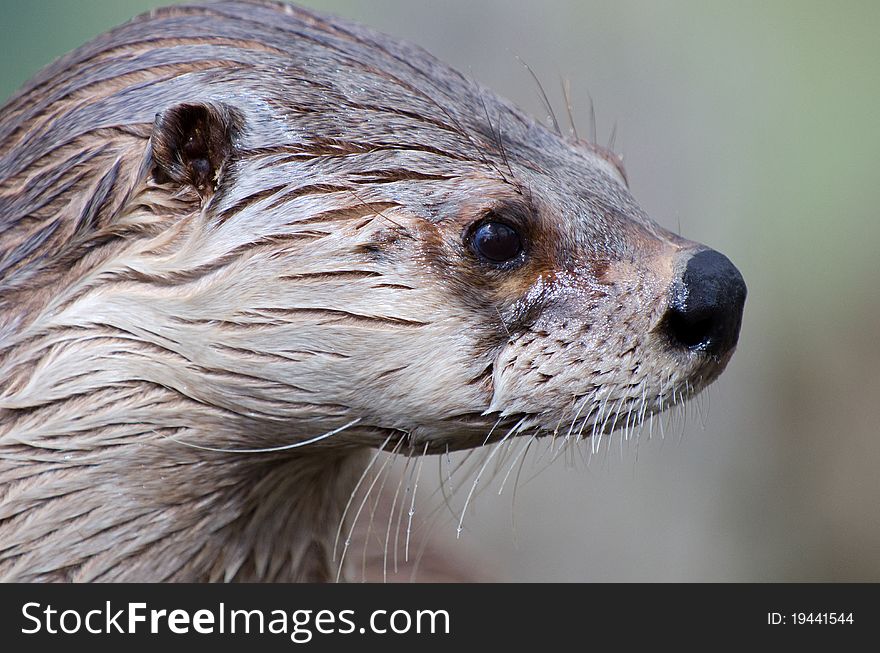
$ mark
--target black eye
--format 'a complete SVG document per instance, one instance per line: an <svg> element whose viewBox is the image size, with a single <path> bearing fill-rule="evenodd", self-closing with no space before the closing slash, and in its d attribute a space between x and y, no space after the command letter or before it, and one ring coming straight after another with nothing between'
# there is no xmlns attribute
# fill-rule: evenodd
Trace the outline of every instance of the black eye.
<svg viewBox="0 0 880 653"><path fill-rule="evenodd" d="M472 238L473 248L479 256L493 263L504 263L517 257L522 251L522 243L519 235L515 229L503 223L497 222L483 222L474 232Z"/></svg>

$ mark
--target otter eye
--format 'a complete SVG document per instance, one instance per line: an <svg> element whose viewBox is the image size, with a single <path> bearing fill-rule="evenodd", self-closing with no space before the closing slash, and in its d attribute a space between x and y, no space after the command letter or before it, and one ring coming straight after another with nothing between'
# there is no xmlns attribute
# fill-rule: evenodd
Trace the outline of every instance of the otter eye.
<svg viewBox="0 0 880 653"><path fill-rule="evenodd" d="M506 224L498 222L485 222L474 231L472 239L473 248L479 256L493 263L504 263L517 257L523 251L521 239L516 230Z"/></svg>

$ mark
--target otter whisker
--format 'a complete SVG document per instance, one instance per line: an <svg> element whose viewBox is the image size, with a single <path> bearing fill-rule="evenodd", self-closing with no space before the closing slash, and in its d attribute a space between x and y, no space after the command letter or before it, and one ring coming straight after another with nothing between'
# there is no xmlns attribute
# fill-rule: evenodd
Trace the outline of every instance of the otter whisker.
<svg viewBox="0 0 880 653"><path fill-rule="evenodd" d="M503 417L499 417L492 426L486 436L483 440L482 446L486 446L491 438L492 438L492 434L498 426L504 419ZM477 450L471 450L462 462L462 464L471 457L472 452ZM457 467L455 471L459 471Z"/></svg>
<svg viewBox="0 0 880 653"><path fill-rule="evenodd" d="M429 544L431 535L434 533L441 521L441 517L443 514L442 506L437 506L423 516L421 523L424 529L421 541L414 562L410 576L410 580L413 581L417 578L418 571Z"/></svg>
<svg viewBox="0 0 880 653"><path fill-rule="evenodd" d="M706 387L698 396L702 427L705 431L708 422L710 409L711 409L711 402L710 387Z"/></svg>
<svg viewBox="0 0 880 653"><path fill-rule="evenodd" d="M628 441L630 436L630 428L631 422L634 418L633 412L631 410L627 410L626 414L626 418L621 432L622 436L620 439L621 441L621 447L623 441Z"/></svg>
<svg viewBox="0 0 880 653"><path fill-rule="evenodd" d="M388 465L384 474L382 474L383 479L378 489L371 509L363 546L362 557L362 580L366 578L367 551L369 546L369 541L376 512L386 483L394 465ZM407 436L402 436L388 455L389 461L396 460L401 444L406 440Z"/></svg>
<svg viewBox="0 0 880 653"><path fill-rule="evenodd" d="M537 76L530 66L520 57L516 55L516 58L527 70L537 85L539 90L539 94L549 115L554 132L561 136L562 132L556 117L555 112L542 84Z"/></svg>
<svg viewBox="0 0 880 653"><path fill-rule="evenodd" d="M680 402L676 412L680 415L679 434L678 439L679 443L683 442L686 432L689 406L685 402Z"/></svg>
<svg viewBox="0 0 880 653"><path fill-rule="evenodd" d="M209 447L198 445L174 438L170 436L163 436L164 438L185 446L200 450L223 453L263 453L276 452L294 449L306 446L326 439L343 431L360 422L362 418L357 418L342 426L320 435L295 443L266 448L250 449L229 449Z"/></svg>
<svg viewBox="0 0 880 653"><path fill-rule="evenodd" d="M447 458L448 462L447 467L449 471L444 482L428 497L429 500L433 499L437 492L441 493L443 501L435 510L439 510L445 507L453 519L458 517L450 502L452 497L461 486L469 475L465 474L461 475L462 480L458 480L456 485L452 485L452 477L454 476L469 463L476 454L476 448L468 451L458 462L454 467L452 461L447 452Z"/></svg>
<svg viewBox="0 0 880 653"><path fill-rule="evenodd" d="M478 455L478 449L471 449L462 457L454 467L448 451L446 452L448 473L445 479L445 482L440 484L428 498L428 500L432 500L439 491L441 493L443 500L442 504L436 508L438 510L445 506L452 518L456 518L457 514L451 505L450 500L464 482L464 479L468 478L469 474L460 475L461 479L456 486L452 484L452 478ZM442 475L442 468L440 472Z"/></svg>
<svg viewBox="0 0 880 653"><path fill-rule="evenodd" d="M454 497L474 474L476 469L485 461L485 450L479 449L473 449L467 451L460 459L447 477L447 485L436 489L427 497L428 501L434 499L440 491L443 500L424 515L424 522L431 520L433 524L438 520L444 508L450 518L454 520L458 519L458 513L453 507L451 502ZM452 481L453 475L457 478L453 486ZM450 457L448 467L452 467L452 461Z"/></svg>
<svg viewBox="0 0 880 653"><path fill-rule="evenodd" d="M448 442L445 447L445 458L448 470L452 469L452 462L450 448ZM451 481L451 470L444 480L442 473L442 467L443 457L440 457L440 465L438 471L440 475L441 479L441 487L445 481L447 483Z"/></svg>
<svg viewBox="0 0 880 653"><path fill-rule="evenodd" d="M349 498L342 512L337 529L334 541L333 550L333 554L331 560L335 561L338 544L347 514L361 485L372 467L378 458L381 452L391 439L394 434L389 434L382 444L382 446L377 449L364 469L349 495Z"/></svg>
<svg viewBox="0 0 880 653"><path fill-rule="evenodd" d="M554 453L550 460L544 462L542 466L538 467L546 452L542 452L533 462L533 466L538 468L523 482L523 486L530 483L548 469L562 456L566 454L566 448L565 448ZM549 448L549 443L545 448Z"/></svg>
<svg viewBox="0 0 880 653"><path fill-rule="evenodd" d="M495 444L501 451L500 455L495 460L494 468L491 474L491 479L494 480L502 470L507 460L510 456L512 446L515 438L511 438Z"/></svg>
<svg viewBox="0 0 880 653"><path fill-rule="evenodd" d="M412 529L412 521L415 514L415 503L420 475L423 461L430 443L426 442L422 453L419 460L414 484L412 494L410 508L408 514L407 528L406 532L405 553L404 558L405 562L409 560L409 548Z"/></svg>
<svg viewBox="0 0 880 653"><path fill-rule="evenodd" d="M532 444L537 440L536 435L533 435L527 440L523 455L517 467L517 472L514 478L514 482L511 499L511 522L514 538L516 537L516 533L515 510L517 493L518 493L519 482L526 458Z"/></svg>
<svg viewBox="0 0 880 653"><path fill-rule="evenodd" d="M576 464L576 452L575 450L579 448L575 446L575 442L572 440L566 440L564 448L566 453L565 454L565 465L567 469L574 469Z"/></svg>
<svg viewBox="0 0 880 653"><path fill-rule="evenodd" d="M660 434L661 440L665 442L665 427L664 429L665 420L668 419L668 415L664 415L665 407L664 408L665 387L671 380L671 376L661 385L661 389L658 393L657 402L658 402L657 421Z"/></svg>
<svg viewBox="0 0 880 653"><path fill-rule="evenodd" d="M552 430L552 435L558 435L565 416L564 411L560 416ZM577 404L578 399L578 395L576 393L570 402L568 407L566 407L566 412L574 408Z"/></svg>
<svg viewBox="0 0 880 653"><path fill-rule="evenodd" d="M391 224L399 228L406 237L413 239L415 237L404 226L388 217L382 210L375 210L361 198L357 194L353 189L347 189L350 194L365 208L374 214L379 216Z"/></svg>
<svg viewBox="0 0 880 653"><path fill-rule="evenodd" d="M613 124L611 133L606 148L608 151L612 152L614 151L614 147L616 140L617 134L617 130L618 126L616 120Z"/></svg>
<svg viewBox="0 0 880 653"><path fill-rule="evenodd" d="M596 415L593 421L590 438L591 447L590 458L598 452L601 441L601 433L608 418L607 413L611 395L608 391L599 404Z"/></svg>
<svg viewBox="0 0 880 653"><path fill-rule="evenodd" d="M510 180L504 179L510 183L513 183L513 179L516 177L511 166L504 147L502 134L501 131L501 122L500 119L497 132L492 123L487 106L485 102L485 98L480 94L480 100L483 108L487 123L500 153L503 161L506 166L511 178Z"/></svg>
<svg viewBox="0 0 880 653"><path fill-rule="evenodd" d="M683 440L686 429L689 410L688 411L689 406L685 401L686 395L690 394L689 382L685 381L685 388L680 393L680 398L681 426L681 432L679 440Z"/></svg>
<svg viewBox="0 0 880 653"><path fill-rule="evenodd" d="M398 573L399 569L399 547L401 536L402 519L408 496L410 492L415 465L414 460L414 455L407 456L405 467L401 475L401 481L406 480L403 496L401 498L396 520L393 552L394 574ZM392 507L392 513L394 512Z"/></svg>
<svg viewBox="0 0 880 653"><path fill-rule="evenodd" d="M368 486L366 492L357 509L354 516L341 552L339 563L337 569L336 582L340 580L346 554L351 542L351 538L361 513L369 498L378 480L383 476L383 472L392 458L390 456L386 456L384 461ZM377 456L383 453L384 446L377 450L375 456ZM386 438L386 445L388 440Z"/></svg>
<svg viewBox="0 0 880 653"><path fill-rule="evenodd" d="M497 449L502 452L495 460L494 468L486 484L486 488L499 475L510 455L511 449L516 438L514 437L505 437L500 440L494 445L493 449ZM495 454L491 453L484 462L488 466L489 460Z"/></svg>
<svg viewBox="0 0 880 653"><path fill-rule="evenodd" d="M580 441L580 433L583 429L585 422L589 420L592 410L584 419L578 435L572 440L567 434L562 440L560 445L543 467L540 468L539 473L547 469L552 465L562 456L570 455L570 459L566 461L566 466L571 468L574 464L574 448L574 444ZM544 454L543 453L534 463L539 464ZM552 447L552 440L551 443L548 449ZM530 477L529 480L535 477Z"/></svg>
<svg viewBox="0 0 880 653"><path fill-rule="evenodd" d="M417 576L419 568L427 548L431 536L440 524L445 522L442 518L445 505L449 510L449 514L457 518L456 514L452 512L448 503L450 497L444 497L444 501L424 514L421 523L424 527L423 538L416 556L410 577L414 580ZM455 485L449 485L449 493L456 494L473 473L470 469L465 468L472 462L475 469L478 465L488 465L489 461L485 456L480 460L473 460L473 454L476 450L469 450L459 461L454 464L454 469L447 475L445 483L449 484L452 477L461 477ZM453 462L447 450L446 456L449 468L453 467ZM444 479L442 465L439 470L441 479ZM534 433L529 439L533 441L537 437ZM431 496L436 496L438 491L436 489ZM524 459L520 458L520 468ZM485 450L480 452L485 454Z"/></svg>
<svg viewBox="0 0 880 653"><path fill-rule="evenodd" d="M481 163L493 169L504 179L503 173L498 165L484 154L483 148L467 130L466 131L461 123L448 108L439 103L437 99L430 93L425 92L413 86L407 85L408 89L414 92L419 96L435 106L451 122L451 126L456 132L467 140ZM439 94L446 95L444 89L437 85L435 81L411 63L398 57L394 57L403 63L409 66L416 72L422 75L425 79Z"/></svg>
<svg viewBox="0 0 880 653"><path fill-rule="evenodd" d="M645 417L648 409L646 384L643 381L642 385L641 402L641 407L639 413L639 428L637 438L640 436L644 429L645 425Z"/></svg>
<svg viewBox="0 0 880 653"><path fill-rule="evenodd" d="M406 456L405 461L404 468L399 475L399 479L394 493L388 515L383 551L383 582L387 582L389 550L389 544L395 512L400 492L407 474L408 469L412 460L412 456ZM394 573L398 572L396 555L397 547L397 538L399 535L399 529L396 533L394 547L395 554L394 559ZM398 527L400 523L400 519L398 519ZM398 515L403 511L401 510Z"/></svg>
<svg viewBox="0 0 880 653"><path fill-rule="evenodd" d="M486 466L491 460L494 455L498 450L497 445L491 452L477 474L473 484L466 498L457 527L456 533L456 537L459 538L463 527L463 521L470 501L479 482L481 476ZM517 432L521 425L525 422L526 418L524 417L512 427L502 439L502 442Z"/></svg>
<svg viewBox="0 0 880 653"><path fill-rule="evenodd" d="M593 452L598 453L600 449L606 426L613 413L609 410L612 395L608 394L603 403L600 418L601 416L601 421L597 420L594 424L593 432L591 436L591 442L594 443Z"/></svg>
<svg viewBox="0 0 880 653"><path fill-rule="evenodd" d="M570 437L574 428L577 423L582 411L589 401L589 396L584 396L581 401L576 413L566 434L565 438L566 442Z"/></svg>
<svg viewBox="0 0 880 653"><path fill-rule="evenodd" d="M634 466L638 461L639 453L641 441L641 427L643 424L640 427L639 431L636 436L635 441Z"/></svg>
<svg viewBox="0 0 880 653"><path fill-rule="evenodd" d="M570 130L575 140L576 141L580 140L573 116L573 111L570 93L570 79L560 77L565 105L570 127Z"/></svg>
<svg viewBox="0 0 880 653"><path fill-rule="evenodd" d="M584 452L586 451L586 447L580 446L576 446L575 449L582 465L585 467L589 467L589 463L588 454Z"/></svg>
<svg viewBox="0 0 880 653"><path fill-rule="evenodd" d="M616 425L619 419L623 404L626 398L622 396L616 403L614 409L606 415L606 419L603 423L598 436L600 443L596 446L601 446L601 441L606 434L608 435L604 452L603 463L607 464L610 451L613 441ZM610 426L607 421L613 417Z"/></svg>
<svg viewBox="0 0 880 653"><path fill-rule="evenodd" d="M598 415L598 407L594 404L592 404L589 411L581 420L576 438L578 442L582 441L584 438L583 432L589 424L594 423Z"/></svg>
<svg viewBox="0 0 880 653"><path fill-rule="evenodd" d="M584 432L587 426L597 419L598 411L598 407L595 403L595 391L590 400L590 409L581 419L578 427L576 439L579 442L585 439Z"/></svg>
<svg viewBox="0 0 880 653"><path fill-rule="evenodd" d="M503 492L504 488L513 469L522 456L523 456L530 446L536 439L536 435L533 434L526 439L520 447L519 451L513 459L504 476L501 483L497 494L500 496Z"/></svg>
<svg viewBox="0 0 880 653"><path fill-rule="evenodd" d="M610 435L614 433L617 423L619 419L623 404L626 398L622 396L617 403L617 405L614 411L614 418L607 432L609 435L609 445L610 443ZM603 423L603 431L605 425Z"/></svg>
<svg viewBox="0 0 880 653"><path fill-rule="evenodd" d="M504 320L504 318L500 310L497 305L494 305L494 308L499 318L499 321L506 334L509 339L512 338L511 334Z"/></svg>

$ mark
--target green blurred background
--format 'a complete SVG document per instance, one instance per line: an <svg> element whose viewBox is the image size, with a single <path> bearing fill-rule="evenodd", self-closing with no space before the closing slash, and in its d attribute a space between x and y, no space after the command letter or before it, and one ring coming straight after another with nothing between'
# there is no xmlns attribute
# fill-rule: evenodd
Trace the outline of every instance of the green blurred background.
<svg viewBox="0 0 880 653"><path fill-rule="evenodd" d="M540 117L544 113L533 81L515 58L522 57L544 82L559 112L564 114L560 77L570 79L575 121L588 132L590 97L595 103L601 143L617 124L616 150L624 155L634 195L661 224L725 252L740 268L750 288L739 349L726 374L710 389L705 429L694 416L671 437L616 446L586 464L558 462L519 487L513 506L510 489L497 497L498 482L480 496L465 520L465 533L457 540L452 521L436 529L455 555L476 558L498 579L565 581L689 580L693 581L880 580L880 191L880 3L872 0L835 3L804 1L747 2L665 1L379 1L309 0L305 4L363 22L416 43ZM3 1L0 24L0 98L5 98L43 65L108 28L156 4L150 0ZM547 460L527 462L523 478Z"/></svg>

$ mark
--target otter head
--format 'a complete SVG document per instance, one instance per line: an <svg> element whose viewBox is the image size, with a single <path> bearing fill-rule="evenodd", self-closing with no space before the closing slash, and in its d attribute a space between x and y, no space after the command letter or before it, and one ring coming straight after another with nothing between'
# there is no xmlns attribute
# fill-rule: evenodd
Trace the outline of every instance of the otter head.
<svg viewBox="0 0 880 653"><path fill-rule="evenodd" d="M132 477L131 506L153 506L167 489L166 477L187 461L200 471L187 490L206 496L220 487L238 493L252 450L274 451L278 461L315 454L336 462L346 453L371 446L418 454L471 447L520 434L584 437L635 424L702 389L722 372L736 346L746 289L738 270L722 254L668 232L647 217L631 196L618 158L595 145L557 134L423 52L360 27L275 3L231 3L161 10L119 28L51 66L7 105L0 121L3 245L0 249L0 428L9 452L6 476L14 477L20 459L39 447L44 480L66 465L104 465L77 489ZM222 482L212 486L205 465L226 460ZM247 555L226 566L223 577L236 577ZM280 481L264 491L283 496L291 484Z"/></svg>
<svg viewBox="0 0 880 653"><path fill-rule="evenodd" d="M226 372L233 381L198 400L263 415L284 427L280 442L335 432L322 446L361 444L434 452L470 447L515 434L584 436L632 426L703 389L725 368L737 341L746 289L738 270L721 254L662 229L643 212L629 193L620 159L601 147L548 130L483 88L408 46L392 45L358 29L309 25L322 45L261 33L259 41L276 49L249 58L249 65L225 69L221 84L215 71L186 74L213 80L186 90L186 103L162 108L150 136L152 181L171 198L188 192L199 200L175 218L178 242L140 260L144 283L170 273L182 279L165 291L174 304L155 326L177 342L186 330L186 357L204 351L203 365ZM197 306L178 302L184 287L200 299ZM291 34L308 29L292 19ZM203 386L200 373L186 387ZM239 373L259 383L238 383ZM256 446L245 437L234 445Z"/></svg>

